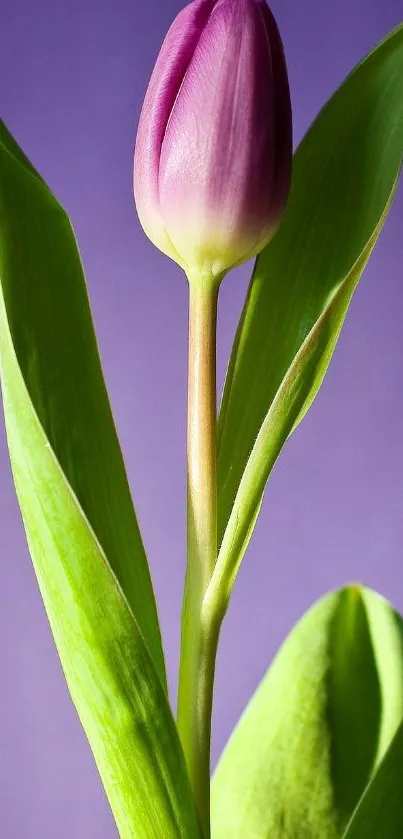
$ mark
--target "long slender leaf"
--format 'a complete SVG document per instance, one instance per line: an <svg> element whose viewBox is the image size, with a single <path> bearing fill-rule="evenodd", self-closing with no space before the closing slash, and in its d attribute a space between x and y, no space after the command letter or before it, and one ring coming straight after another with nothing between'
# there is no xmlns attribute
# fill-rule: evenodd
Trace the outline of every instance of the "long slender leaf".
<svg viewBox="0 0 403 839"><path fill-rule="evenodd" d="M329 595L313 607L296 626L283 646L236 728L217 767L212 786L212 839L315 839L339 839L367 784L390 744L403 715L403 621L385 600L373 592L354 586Z"/></svg>
<svg viewBox="0 0 403 839"><path fill-rule="evenodd" d="M161 679L165 684L165 669L154 597L145 553L135 515L102 373L80 258L69 218L0 120L0 282L13 343L20 368L33 405L52 448L99 541L136 617Z"/></svg>
<svg viewBox="0 0 403 839"><path fill-rule="evenodd" d="M276 237L258 257L232 351L220 410L218 470L219 484L219 531L222 548L214 583L225 587L227 597L236 571L253 529L269 473L287 438L307 411L319 388L333 352L350 300L384 221L395 189L403 155L403 29L403 25L387 37L353 72L324 108L305 137L295 155L291 194L284 220Z"/></svg>
<svg viewBox="0 0 403 839"><path fill-rule="evenodd" d="M3 127L0 154L0 373L10 458L31 556L72 699L87 733L122 839L199 839L199 828L183 754L166 695L164 667L152 589L104 387L79 258L68 219L38 175L32 169Z"/></svg>

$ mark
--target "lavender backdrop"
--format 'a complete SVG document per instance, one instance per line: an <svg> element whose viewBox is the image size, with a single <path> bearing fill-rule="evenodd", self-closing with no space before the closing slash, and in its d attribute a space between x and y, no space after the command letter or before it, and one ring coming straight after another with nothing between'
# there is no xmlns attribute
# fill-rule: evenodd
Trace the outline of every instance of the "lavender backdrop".
<svg viewBox="0 0 403 839"><path fill-rule="evenodd" d="M104 0L63 3L52 0L1 0L0 114L71 214L84 260L105 372L157 592L173 695L179 648L179 615L185 555L185 434L187 306L185 281L176 267L156 252L142 234L134 213L131 188L132 148L143 93L165 30L181 6L181 0ZM270 483L259 524L240 575L222 638L217 677L213 754L216 759L245 704L291 625L316 597L347 580L362 580L383 592L403 610L402 422L403 384L403 238L402 224L403 196L401 191L351 310L324 387L309 416L283 454ZM113 839L117 834L87 744L69 699L36 586L13 492L3 430L1 425L0 536L0 835L12 839ZM297 142L319 109L352 65L401 18L401 0L340 0L339 4L316 0L272 0L288 54ZM244 268L227 278L221 295L219 355L220 384L249 271Z"/></svg>

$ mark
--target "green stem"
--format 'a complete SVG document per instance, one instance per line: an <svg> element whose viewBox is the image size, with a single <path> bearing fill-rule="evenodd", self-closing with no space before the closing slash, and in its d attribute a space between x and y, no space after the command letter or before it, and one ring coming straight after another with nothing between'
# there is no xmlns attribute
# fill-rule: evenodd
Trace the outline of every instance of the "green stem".
<svg viewBox="0 0 403 839"><path fill-rule="evenodd" d="M187 566L182 617L182 628L178 702L178 727L194 792L204 839L210 838L210 750L214 671L219 628L214 618L206 617L203 611L203 601L217 557L216 414L216 326L218 287L217 281L198 279L190 284L189 315L188 424L188 539Z"/></svg>

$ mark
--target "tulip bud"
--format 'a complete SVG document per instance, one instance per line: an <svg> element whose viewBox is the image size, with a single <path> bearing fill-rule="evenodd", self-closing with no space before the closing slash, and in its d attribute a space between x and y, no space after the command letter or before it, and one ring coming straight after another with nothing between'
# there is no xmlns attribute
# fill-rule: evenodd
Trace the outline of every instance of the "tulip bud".
<svg viewBox="0 0 403 839"><path fill-rule="evenodd" d="M157 247L181 265L188 275L200 274L221 277L228 269L258 253L271 238L277 227L286 203L290 181L292 146L291 108L286 66L282 44L272 13L264 0L194 0L179 13L166 36L149 83L139 123L134 162L134 193L140 221L147 235Z"/></svg>

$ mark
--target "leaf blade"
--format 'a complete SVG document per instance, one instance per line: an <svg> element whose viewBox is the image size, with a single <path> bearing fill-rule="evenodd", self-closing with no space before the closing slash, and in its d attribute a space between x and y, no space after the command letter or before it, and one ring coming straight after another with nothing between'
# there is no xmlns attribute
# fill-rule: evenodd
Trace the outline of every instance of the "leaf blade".
<svg viewBox="0 0 403 839"><path fill-rule="evenodd" d="M353 266L364 253L389 203L401 165L403 142L403 26L389 35L353 72L320 113L296 152L290 199L283 222L276 236L258 258L235 339L223 393L218 426L218 479L219 535L222 542L245 468L263 423L299 350L341 284L351 273ZM290 432L303 416L313 397L301 397L298 421L290 423L290 417L285 417L283 429L278 429L277 457Z"/></svg>
<svg viewBox="0 0 403 839"><path fill-rule="evenodd" d="M199 827L185 762L166 694L165 672L150 579L131 501L102 376L79 257L67 217L3 127L1 132L0 171L0 374L7 435L14 480L37 578L71 695L91 745L122 839L154 839L159 835L175 839L200 839ZM110 480L126 510L114 525L112 512L121 508L109 499ZM124 538L128 540L122 557L114 526L120 525L129 522ZM138 563L134 570L128 566L129 556ZM112 564L104 547L112 548ZM149 595L151 602L143 604L142 599Z"/></svg>
<svg viewBox="0 0 403 839"><path fill-rule="evenodd" d="M130 492L103 377L79 253L68 217L4 126L0 122L0 196L1 226L0 235L1 283L11 332L21 370L33 403L54 451L75 493L102 545L138 620L161 680L166 683L165 667L154 596L145 553L131 499Z"/></svg>
<svg viewBox="0 0 403 839"><path fill-rule="evenodd" d="M388 212L388 205L366 248L322 312L296 354L266 415L248 460L235 497L206 598L218 603L225 609L230 599L231 591L259 513L267 480L285 441L297 426L310 406L322 382L339 336L348 308L364 267L370 256Z"/></svg>
<svg viewBox="0 0 403 839"><path fill-rule="evenodd" d="M212 839L232 838L265 839L339 839L374 769L383 757L401 720L403 711L403 621L380 595L355 586L329 595L314 606L298 623L280 650L232 735L215 772L212 787ZM389 665L392 658L395 668L390 668L383 659L384 648L389 648Z"/></svg>
<svg viewBox="0 0 403 839"><path fill-rule="evenodd" d="M2 299L0 305L0 365L7 433L17 493L23 513L28 542L35 561L35 570L70 692L89 740L122 837L155 837L159 832L170 837L197 835L192 819L191 796L183 794L188 784L183 758L165 694L135 620L103 553L56 460L34 411L14 357ZM150 797L156 806L150 806L144 821L141 814ZM25 417L22 434L16 415Z"/></svg>
<svg viewBox="0 0 403 839"><path fill-rule="evenodd" d="M402 773L403 769L403 723L401 723L379 768L364 794L345 832L343 839L400 839L403 833Z"/></svg>

